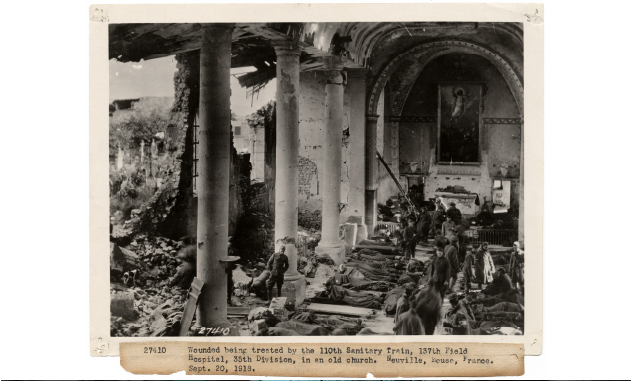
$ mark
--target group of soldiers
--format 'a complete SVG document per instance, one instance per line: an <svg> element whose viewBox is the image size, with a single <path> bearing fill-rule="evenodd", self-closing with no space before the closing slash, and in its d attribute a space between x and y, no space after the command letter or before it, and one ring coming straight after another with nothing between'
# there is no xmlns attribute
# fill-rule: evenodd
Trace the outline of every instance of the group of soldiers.
<svg viewBox="0 0 631 381"><path fill-rule="evenodd" d="M271 254L268 259L264 271L251 278L247 288L262 298L268 301L272 301L274 285L277 289L277 296L280 297L282 288L284 281L284 273L288 270L289 266L288 258L285 252L286 248L285 245L281 245L278 252ZM189 288L196 274L196 269L197 249L195 245L195 239L190 237L182 237L179 241L180 249L176 258L180 263L175 274L170 281L171 286L178 286L185 289ZM228 305L232 305L231 298L235 286L232 279L232 271L237 267L233 262L228 269ZM235 256L234 240L231 235L228 240L228 256Z"/></svg>
<svg viewBox="0 0 631 381"><path fill-rule="evenodd" d="M451 203L447 208L440 198L435 199L436 209L430 212L425 206L421 207L420 213L416 214L412 213L407 213L407 226L404 227L402 234L402 244L403 254L406 259L414 258L415 248L418 243L427 243L430 235L446 237L451 241L456 240L460 259L464 259L464 252L466 240L466 230L469 228L467 222L463 220L461 211L457 208L455 203Z"/></svg>
<svg viewBox="0 0 631 381"><path fill-rule="evenodd" d="M438 268L448 267L449 286L447 290L452 290L458 273L462 270L465 282L465 289L468 293L472 282L478 283L481 289L483 284L489 283L495 270L495 265L488 248L488 243L484 242L475 251L468 243L467 232L469 225L462 217L462 213L453 202L447 207L440 198L435 198L435 210L430 211L424 206L415 217L414 213L407 213L407 225L402 229L401 238L401 247L404 257L408 260L415 257L415 250L418 243L427 244L429 236L434 236L434 249L436 256L434 260L443 257L437 264ZM520 289L523 285L523 251L519 242L515 242L513 246L514 250L509 261L509 277L516 287Z"/></svg>
<svg viewBox="0 0 631 381"><path fill-rule="evenodd" d="M484 305L483 312L487 314L523 313L524 305L524 253L519 242L515 242L510 257L508 270L501 266L496 267L488 248L488 244L484 243L476 250L467 247L464 261L461 266L457 254L457 242L438 235L434 242L434 255L427 272L429 277L423 286L406 285L406 291L397 303L394 332L398 335L431 335L438 324L444 320L454 324L459 320L465 320L466 334L470 334L471 323L476 320L471 307L478 303ZM465 292L462 296L454 291L459 272L463 273ZM443 300L446 294L449 303L445 316L442 315ZM471 292L471 285L474 281L479 285L479 293Z"/></svg>
<svg viewBox="0 0 631 381"><path fill-rule="evenodd" d="M435 200L436 210L430 211L424 206L417 215L409 213L406 220L407 225L403 229L401 235L401 248L406 259L414 259L416 243L427 243L430 235L434 236L433 249L434 254L426 273L430 276L421 291L411 288L400 298L395 319L395 333L400 334L432 334L434 325L442 320L442 316L438 316L442 307L442 300L447 294L450 305L446 316L460 316L470 320L475 320L469 306L474 295L471 291L471 284L477 282L481 297L480 301L488 304L489 309L500 311L523 311L524 279L524 256L523 247L520 242L515 242L507 266L496 266L489 250L489 245L485 242L475 249L469 243L466 233L468 226L454 202L447 207L439 197ZM460 271L463 275L465 299L458 295L454 290Z"/></svg>

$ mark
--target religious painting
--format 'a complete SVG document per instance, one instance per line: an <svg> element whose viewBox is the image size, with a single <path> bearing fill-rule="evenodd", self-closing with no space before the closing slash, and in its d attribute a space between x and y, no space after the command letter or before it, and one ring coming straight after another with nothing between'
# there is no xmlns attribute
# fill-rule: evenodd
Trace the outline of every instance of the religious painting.
<svg viewBox="0 0 631 381"><path fill-rule="evenodd" d="M479 163L479 136L480 118L482 103L482 84L439 84L438 131L439 140L438 151L438 163Z"/></svg>

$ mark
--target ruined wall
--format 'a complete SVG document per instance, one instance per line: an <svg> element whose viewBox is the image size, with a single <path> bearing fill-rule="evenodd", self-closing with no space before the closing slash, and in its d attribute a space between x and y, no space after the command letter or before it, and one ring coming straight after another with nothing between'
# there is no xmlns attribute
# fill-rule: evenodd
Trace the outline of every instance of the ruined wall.
<svg viewBox="0 0 631 381"><path fill-rule="evenodd" d="M251 198L249 191L250 174L249 165L249 154L239 154L234 146L234 140L231 132L231 154L229 184L229 211L228 234L233 235L238 224L238 220L249 206L249 202ZM190 206L185 209L178 210L177 212L186 213L187 235L196 236L197 224L197 196L190 198Z"/></svg>
<svg viewBox="0 0 631 381"><path fill-rule="evenodd" d="M250 146L249 150L251 154L250 159L252 166L252 180L264 181L265 157L265 131L264 127L256 127L248 126L250 133Z"/></svg>
<svg viewBox="0 0 631 381"><path fill-rule="evenodd" d="M484 196L491 200L493 179L511 180L511 211L517 213L519 202L520 138L519 110L508 87L498 71L491 63L481 57L473 55L446 55L431 62L419 76L407 99L400 124L400 148L399 167L401 172L409 172L409 162L417 160L420 173L426 176L425 199L435 197L438 188L444 188L450 185L461 185L468 191L479 194L481 202ZM487 90L483 98L484 104L482 119L488 122L480 124L480 165L437 165L436 160L436 150L438 129L436 120L438 113L437 84L441 82L481 82L486 84Z"/></svg>
<svg viewBox="0 0 631 381"><path fill-rule="evenodd" d="M256 212L265 213L269 213L268 192L267 188L263 182L260 182L251 184L250 189L250 205L251 211Z"/></svg>
<svg viewBox="0 0 631 381"><path fill-rule="evenodd" d="M192 210L196 211L196 206L193 200L192 178L193 155L193 125L199 102L199 52L190 52L176 55L178 71L174 75L174 101L170 112L166 136L166 146L172 157L172 162L168 165L170 174L163 186L147 203L141 207L138 215L125 223L123 236L130 236L139 231L151 232L175 239L185 235L196 235L196 226L191 223L190 216Z"/></svg>
<svg viewBox="0 0 631 381"><path fill-rule="evenodd" d="M234 145L234 136L231 131L231 154L229 192L229 220L228 235L234 235L238 220L242 215L244 211L250 207L250 197L248 193L248 189L250 181L250 154L239 154Z"/></svg>
<svg viewBox="0 0 631 381"><path fill-rule="evenodd" d="M199 104L199 51L176 54L178 71L174 75L174 101L170 113L166 136L166 148L172 154L173 160L168 166L170 175L164 182L164 186L144 205L140 209L140 214L126 222L122 235L129 236L141 231L158 234L175 240L185 235L197 236L197 199L193 193L193 185L194 125ZM229 234L233 234L238 219L242 214L245 206L250 173L249 156L240 157L232 144L231 153L229 215Z"/></svg>
<svg viewBox="0 0 631 381"><path fill-rule="evenodd" d="M299 226L321 228L322 192L320 188L322 179L323 167L323 148L325 121L325 90L326 78L323 72L301 72L300 81L300 94L299 107L300 113L299 186ZM349 156L350 99L349 86L344 85L344 115L342 128L343 134L342 144L341 179L341 191L340 202L347 204L350 185L348 164ZM344 222L350 213L346 207L341 212L340 221Z"/></svg>
<svg viewBox="0 0 631 381"><path fill-rule="evenodd" d="M312 161L305 157L300 157L298 166L299 170L299 180L298 191L299 195L307 199L313 196L316 196L320 194L319 185L320 185L317 165Z"/></svg>
<svg viewBox="0 0 631 381"><path fill-rule="evenodd" d="M325 76L319 72L309 72L300 74L300 88L299 111L300 118L299 181L303 181L303 187L299 195L299 225L306 227L320 227L322 222L318 220L322 206L322 193L320 189L322 164L323 142L325 123L325 95L324 91L326 80Z"/></svg>
<svg viewBox="0 0 631 381"><path fill-rule="evenodd" d="M318 212L321 210L320 183L320 179L318 175L318 168L315 162L306 157L299 157L299 182L298 195L301 202L301 207L299 207L299 215L298 217L299 225L304 227L321 228L321 216ZM315 203L310 202L315 196L319 201Z"/></svg>

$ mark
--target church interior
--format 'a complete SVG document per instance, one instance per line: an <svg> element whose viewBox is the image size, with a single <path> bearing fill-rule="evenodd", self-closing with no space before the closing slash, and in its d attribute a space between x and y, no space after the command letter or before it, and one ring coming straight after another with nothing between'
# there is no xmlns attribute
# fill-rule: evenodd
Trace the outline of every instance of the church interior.
<svg viewBox="0 0 631 381"><path fill-rule="evenodd" d="M522 23L434 22L345 22L341 23L109 24L109 60L128 64L172 56L178 65L173 77L174 99L164 123L154 137L132 139L133 145L110 142L110 199L129 197L132 179L139 179L134 187L152 190L146 202L110 224L111 330L113 336L259 335L264 336L341 335L522 335L524 322L524 44ZM230 107L232 68L251 68L235 77L251 98L275 82L275 98L256 116L237 124ZM133 108L140 100L121 100L110 105L110 120ZM138 177L124 171L124 160L132 161Z"/></svg>

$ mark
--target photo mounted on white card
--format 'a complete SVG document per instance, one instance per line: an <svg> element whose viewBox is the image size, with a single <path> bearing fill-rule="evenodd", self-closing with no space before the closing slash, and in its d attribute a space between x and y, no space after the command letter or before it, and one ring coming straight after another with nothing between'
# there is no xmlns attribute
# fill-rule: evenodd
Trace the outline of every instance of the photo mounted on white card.
<svg viewBox="0 0 631 381"><path fill-rule="evenodd" d="M392 4L242 4L238 5L94 5L90 7L91 355L119 355L119 343L170 342L277 344L289 343L342 343L382 345L386 343L521 344L525 355L542 353L542 292L543 32L542 5Z"/></svg>

